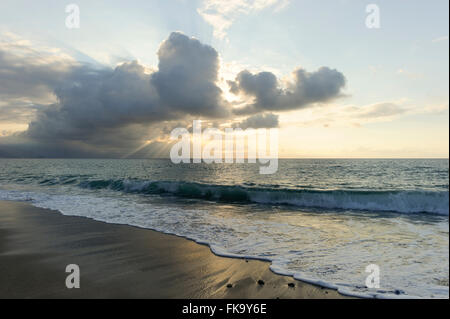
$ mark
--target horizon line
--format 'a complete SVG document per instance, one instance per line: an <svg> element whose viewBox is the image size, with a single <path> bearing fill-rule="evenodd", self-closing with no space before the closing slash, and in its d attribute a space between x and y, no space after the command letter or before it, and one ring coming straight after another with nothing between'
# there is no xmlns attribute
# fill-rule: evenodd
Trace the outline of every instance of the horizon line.
<svg viewBox="0 0 450 319"><path fill-rule="evenodd" d="M167 157L144 157L140 158L138 157L134 158L132 157L128 158L112 157L0 157L0 159L87 159L120 160L171 160ZM449 160L449 157L278 157L279 160L284 159L295 159L299 160L300 159L441 159L445 159ZM231 163L224 163L222 164L233 164ZM244 158L244 160L248 160L248 158ZM188 158L192 160L195 158Z"/></svg>

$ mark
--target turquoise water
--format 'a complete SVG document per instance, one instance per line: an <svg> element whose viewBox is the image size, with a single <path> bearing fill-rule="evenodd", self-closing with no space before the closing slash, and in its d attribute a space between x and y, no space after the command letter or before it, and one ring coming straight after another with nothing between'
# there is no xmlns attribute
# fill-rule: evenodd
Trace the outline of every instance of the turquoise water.
<svg viewBox="0 0 450 319"><path fill-rule="evenodd" d="M383 297L448 297L448 211L448 160L305 160L280 160L277 174L260 176L258 164L174 164L167 160L108 160L58 159L26 160L0 159L0 199L27 200L40 207L56 209L67 215L85 216L107 222L129 224L184 236L209 245L214 252L221 255L247 257L271 260L273 271L338 289L344 293ZM380 288L365 288L366 268L370 263L380 266Z"/></svg>

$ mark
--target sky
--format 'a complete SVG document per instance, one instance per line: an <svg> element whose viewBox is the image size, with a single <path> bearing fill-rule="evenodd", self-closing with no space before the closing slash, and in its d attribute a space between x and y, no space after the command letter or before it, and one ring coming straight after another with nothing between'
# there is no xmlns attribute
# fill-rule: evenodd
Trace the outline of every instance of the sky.
<svg viewBox="0 0 450 319"><path fill-rule="evenodd" d="M338 0L211 0L49 1L3 0L0 4L0 157L168 157L170 131L176 127L188 127L198 118L217 128L232 127L279 128L279 157L320 158L414 158L433 157L448 158L449 150L449 84L448 1L383 0ZM65 12L68 4L75 4L79 9L79 28L67 28L66 21L73 11ZM367 5L376 5L379 24L373 25L374 10L367 12Z"/></svg>

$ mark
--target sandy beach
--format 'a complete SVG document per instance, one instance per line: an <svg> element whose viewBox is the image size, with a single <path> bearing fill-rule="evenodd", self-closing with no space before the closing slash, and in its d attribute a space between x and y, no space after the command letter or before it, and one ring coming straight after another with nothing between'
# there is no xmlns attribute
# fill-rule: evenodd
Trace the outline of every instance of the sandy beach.
<svg viewBox="0 0 450 319"><path fill-rule="evenodd" d="M269 270L269 263L260 261L218 257L212 253L208 247L186 239L149 230L123 225L108 224L81 217L64 216L58 212L34 207L27 203L4 201L0 201L0 298L343 298L337 291L322 288L295 280L290 277L277 275ZM80 267L81 279L79 289L68 289L65 285L66 275L65 269L68 264L76 264ZM261 279L265 284L258 284Z"/></svg>

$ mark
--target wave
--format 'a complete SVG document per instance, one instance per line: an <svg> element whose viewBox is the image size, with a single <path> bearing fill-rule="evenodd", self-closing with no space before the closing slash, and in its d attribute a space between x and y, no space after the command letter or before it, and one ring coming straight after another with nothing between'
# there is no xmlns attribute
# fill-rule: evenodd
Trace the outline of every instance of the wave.
<svg viewBox="0 0 450 319"><path fill-rule="evenodd" d="M177 181L151 181L120 179L114 180L97 180L83 181L77 185L83 188L94 189L108 189L130 193L169 195L185 198L210 200L231 203L253 203L273 205L291 205L300 207L351 210L376 211L386 211L404 213L427 213L445 215L449 215L449 191L390 191L326 190L294 189L266 187L253 187L206 184Z"/></svg>
<svg viewBox="0 0 450 319"><path fill-rule="evenodd" d="M366 252L375 247L387 247L383 243L364 238L354 241L345 240L347 246L340 246L341 255L332 246L315 246L322 241L313 227L297 227L278 220L271 221L262 216L241 217L240 208L247 212L246 206L237 207L237 212L229 217L216 216L207 209L201 209L195 205L194 209L180 205L167 205L167 201L150 203L138 194L166 194L174 196L204 198L227 201L272 203L276 201L285 203L287 198L307 206L311 200L317 200L313 207L325 204L319 198L328 200L327 205L353 206L368 196L372 198L371 204L359 203L360 206L385 205L391 211L403 205L410 205L409 212L418 210L408 196L419 202L425 199L428 212L437 207L432 205L442 204L442 210L446 204L448 216L448 193L401 191L394 192L297 190L265 188L256 188L167 181L151 181L124 179L94 180L72 183L87 190L70 192L73 188L59 188L55 194L47 188L43 193L40 187L31 191L0 189L0 200L28 201L35 206L59 211L65 215L86 217L109 223L130 225L185 237L209 246L213 253L220 256L270 261L273 272L324 287L335 289L345 295L372 298L411 298L416 295L431 298L448 298L448 285L435 284L436 269L444 267L448 248L444 246L446 233L448 238L448 222L444 221L444 226L433 229L432 233L445 239L432 242L441 242L441 247L429 254L428 246L420 240L417 245L391 245L388 256L405 256L419 262L425 255L432 260L416 270L414 277L422 279L412 282L403 275L406 271L388 258L384 267L392 269L383 289L371 291L360 285L360 276L353 271L346 272L347 269L357 269L353 266L372 263L373 256ZM356 231L379 221L362 219L356 220L344 214L342 221L350 220L358 238ZM407 227L408 232L425 229L414 227L415 221L391 225L396 232L403 234L400 227ZM135 193L139 196L111 196L110 191L102 192L103 189L127 193ZM62 185L66 179L44 180L46 185ZM279 246L280 234L291 234L301 232L301 236L288 237ZM224 191L228 194L238 191L247 194L230 199L229 195L221 197ZM395 205L389 197L400 198ZM351 197L353 202L344 202ZM308 260L306 264L297 261ZM379 250L383 255L386 250ZM335 271L341 272L336 277Z"/></svg>

